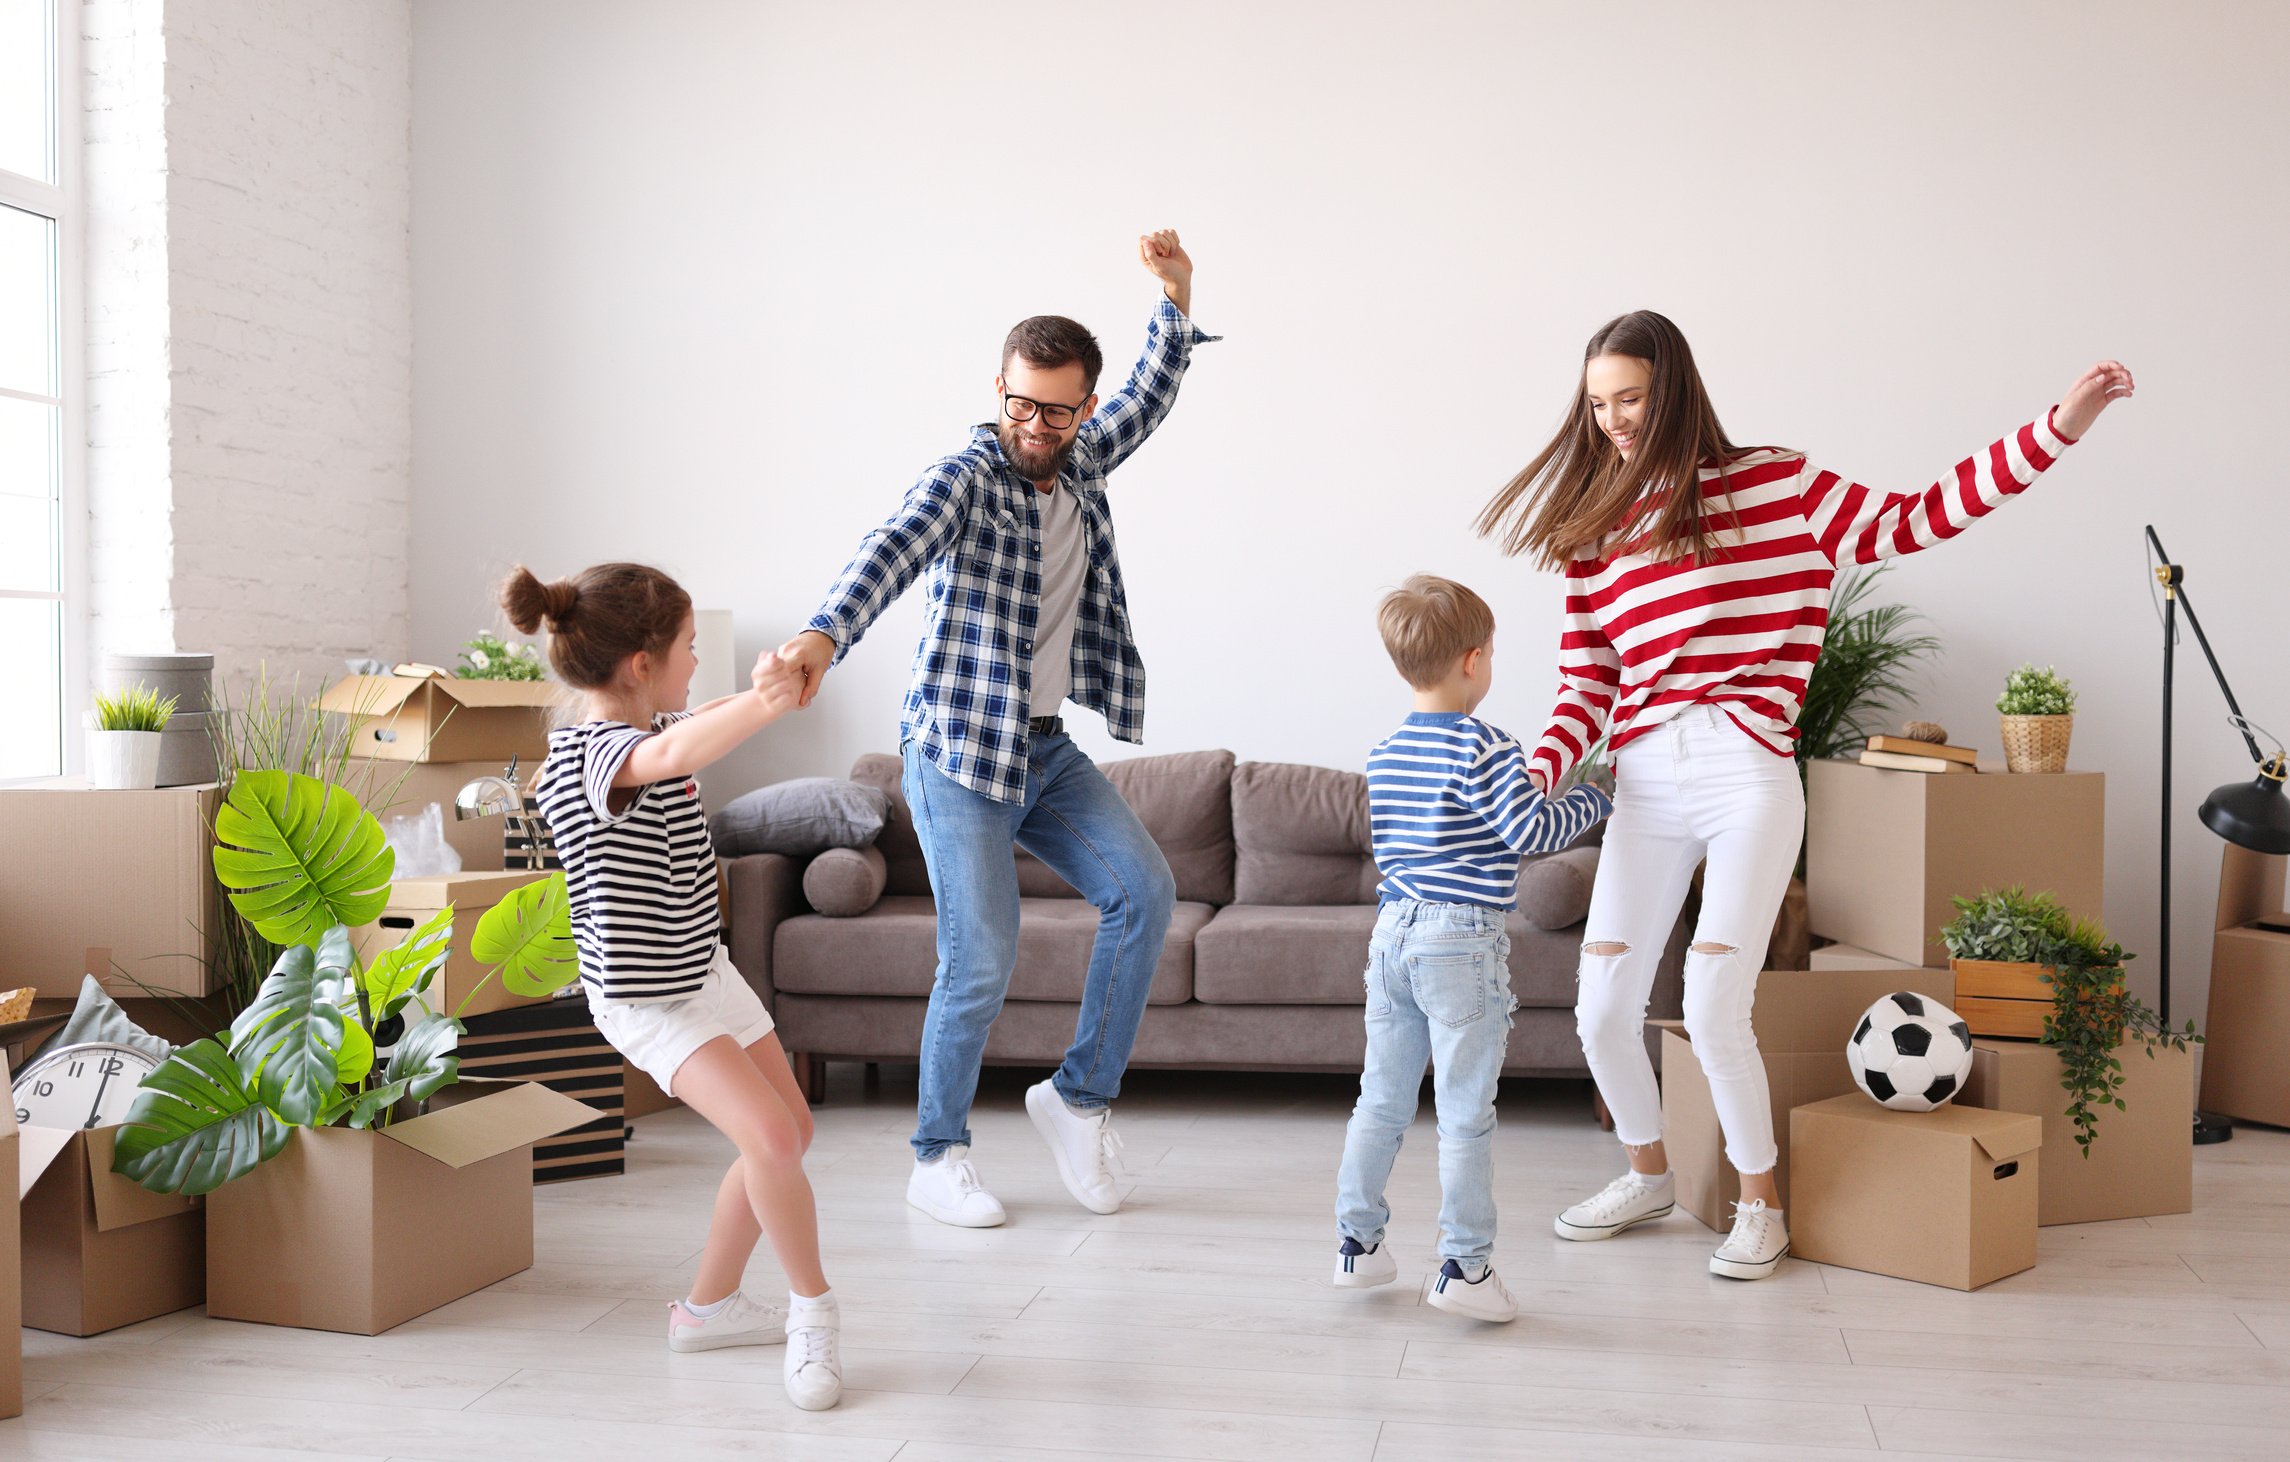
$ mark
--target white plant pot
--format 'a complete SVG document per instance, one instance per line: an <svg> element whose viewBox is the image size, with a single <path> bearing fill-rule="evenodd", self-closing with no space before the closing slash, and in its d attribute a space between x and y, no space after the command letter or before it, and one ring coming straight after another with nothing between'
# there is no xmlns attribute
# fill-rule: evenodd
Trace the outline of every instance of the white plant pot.
<svg viewBox="0 0 2290 1462"><path fill-rule="evenodd" d="M155 788L163 737L161 732L123 731L92 729L87 732L89 776L95 788L111 790L151 790Z"/></svg>

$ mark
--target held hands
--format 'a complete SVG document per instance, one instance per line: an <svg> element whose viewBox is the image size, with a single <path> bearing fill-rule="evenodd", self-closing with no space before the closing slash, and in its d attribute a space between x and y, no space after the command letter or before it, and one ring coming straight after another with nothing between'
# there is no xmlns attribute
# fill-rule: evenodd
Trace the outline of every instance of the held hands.
<svg viewBox="0 0 2290 1462"><path fill-rule="evenodd" d="M831 638L816 631L806 630L790 640L776 652L776 658L796 679L798 692L797 707L807 707L815 697L834 658L836 645ZM757 673L761 673L761 657Z"/></svg>
<svg viewBox="0 0 2290 1462"><path fill-rule="evenodd" d="M1190 315L1190 296L1193 265L1174 230L1164 229L1141 236L1138 242L1140 260L1151 273L1163 283L1165 293L1181 314Z"/></svg>
<svg viewBox="0 0 2290 1462"><path fill-rule="evenodd" d="M2070 438L2081 438L2111 401L2134 395L2134 380L2128 368L2115 360L2102 360L2079 378L2059 402L2054 420L2057 431Z"/></svg>
<svg viewBox="0 0 2290 1462"><path fill-rule="evenodd" d="M804 681L800 661L791 657L786 649L760 652L751 673L752 687L770 718L774 719L790 710L799 708L804 702Z"/></svg>

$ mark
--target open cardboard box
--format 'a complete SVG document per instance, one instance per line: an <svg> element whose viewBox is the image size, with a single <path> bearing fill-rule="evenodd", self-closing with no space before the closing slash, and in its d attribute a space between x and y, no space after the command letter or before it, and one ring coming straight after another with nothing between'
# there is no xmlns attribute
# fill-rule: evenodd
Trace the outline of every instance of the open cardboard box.
<svg viewBox="0 0 2290 1462"><path fill-rule="evenodd" d="M386 906L375 922L352 931L352 944L366 961L399 944L407 935L449 904L455 909L448 961L426 998L433 1007L449 1014L471 1015L548 1002L550 996L524 996L509 989L498 974L487 980L488 968L470 952L480 916L516 889L556 875L545 872L468 872L396 879ZM461 1002L475 989L478 997L464 1009Z"/></svg>
<svg viewBox="0 0 2290 1462"><path fill-rule="evenodd" d="M1792 1253L1804 1259L1967 1291L2034 1266L2043 1124L2037 1116L1950 1105L1925 1113L1895 1112L1856 1092L1794 1109L1790 1120L1796 1191L1787 1211Z"/></svg>
<svg viewBox="0 0 2290 1462"><path fill-rule="evenodd" d="M22 1127L19 1191L22 1199L22 1313L25 1326L76 1336L92 1335L197 1305L205 1294L204 1200L196 1197L155 1194L112 1171L116 1126L85 1130Z"/></svg>
<svg viewBox="0 0 2290 1462"><path fill-rule="evenodd" d="M2039 1192L2038 1225L2081 1223L2192 1211L2193 1053L2128 1042L2114 1052L2125 1080L2118 1093L2126 1108L2102 1110L2088 1157L2075 1141L2075 1127L2066 1114L2069 1097L2062 1088L2060 1055L2054 1048L2034 1043L1983 1037L1975 1040L1973 1068L1956 1102L1966 1106L2036 1115L2042 1121L2042 1182Z"/></svg>
<svg viewBox="0 0 2290 1462"><path fill-rule="evenodd" d="M2290 1124L2290 980L2290 913L2285 913L2285 856L2258 854L2228 843L2222 867L2202 1063L2200 1107L2206 1111L2277 1126Z"/></svg>
<svg viewBox="0 0 2290 1462"><path fill-rule="evenodd" d="M454 762L434 761L412 762L359 756L348 759L338 780L354 792L364 809L383 819L414 815L433 802L441 808L445 840L461 858L463 872L498 872L506 866L506 817L501 815L459 821L455 815L455 798L462 787L482 776L503 774L509 760ZM540 762L527 759L518 765L519 783L529 792Z"/></svg>
<svg viewBox="0 0 2290 1462"><path fill-rule="evenodd" d="M0 788L0 943L11 984L32 984L42 996L76 998L84 975L94 975L115 997L146 993L133 982L176 995L199 996L211 991L207 932L220 927L221 899L212 861L212 826L222 795L212 784L142 791L96 790L82 779L54 779Z"/></svg>
<svg viewBox="0 0 2290 1462"><path fill-rule="evenodd" d="M22 1381L20 1203L18 1198L0 1199L0 1418L19 1416L23 1411ZM13 1103L0 1104L0 1193L18 1194L16 1178L21 1158L20 1135ZM0 1056L0 1084L9 1082L10 1073L5 1058Z"/></svg>
<svg viewBox="0 0 2290 1462"><path fill-rule="evenodd" d="M597 1119L595 1110L533 1083L464 1080L438 1094L429 1112L382 1129L299 1128L278 1156L209 1195L208 1313L216 1318L374 1335L530 1267L533 1256L532 1146L541 1139Z"/></svg>
<svg viewBox="0 0 2290 1462"><path fill-rule="evenodd" d="M1765 1066L1779 1157L1775 1174L1785 1212L1790 1206L1790 1112L1797 1106L1856 1090L1844 1053L1853 1030L1870 1005L1896 990L1912 990L1947 1003L1955 992L1949 971L1897 967L1762 972L1751 1016ZM1681 1021L1658 1021L1662 1034L1663 1138L1673 1173L1677 1202L1716 1232L1730 1229L1730 1204L1739 1199L1739 1177L1725 1155L1724 1140L1709 1086Z"/></svg>
<svg viewBox="0 0 2290 1462"><path fill-rule="evenodd" d="M1942 966L1949 960L1937 931L1954 917L1953 897L2014 884L2052 892L2074 915L2103 918L2104 775L2097 773L1939 775L1873 768L1842 760L1815 760L1808 764L1807 891L1813 932L1914 965Z"/></svg>
<svg viewBox="0 0 2290 1462"><path fill-rule="evenodd" d="M536 768L546 755L550 713L565 694L555 683L459 679L437 670L433 673L346 677L330 686L318 702L321 709L350 717L353 755L399 762L489 762L493 771L515 756Z"/></svg>

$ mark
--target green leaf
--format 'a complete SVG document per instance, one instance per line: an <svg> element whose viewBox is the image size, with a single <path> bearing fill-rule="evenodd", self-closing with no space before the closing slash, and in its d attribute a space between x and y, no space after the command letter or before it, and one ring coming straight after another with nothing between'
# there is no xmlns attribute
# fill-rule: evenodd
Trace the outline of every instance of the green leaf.
<svg viewBox="0 0 2290 1462"><path fill-rule="evenodd" d="M317 949L301 945L284 951L252 1002L232 1024L230 1052L259 1099L281 1119L293 1125L314 1125L340 1086L347 1045L346 1027L357 1023L347 1011L355 1011L348 932L337 925L325 933ZM370 1070L372 1051L369 1039L365 1056Z"/></svg>
<svg viewBox="0 0 2290 1462"><path fill-rule="evenodd" d="M359 1093L344 1102L350 1113L348 1125L354 1129L363 1130L370 1128L378 1117L407 1095L407 1084L404 1080L387 1083Z"/></svg>
<svg viewBox="0 0 2290 1462"><path fill-rule="evenodd" d="M573 983L579 975L577 952L570 926L569 899L564 876L561 872L516 889L481 915L471 941L472 955L485 964L496 966L505 987L522 996L546 996Z"/></svg>
<svg viewBox="0 0 2290 1462"><path fill-rule="evenodd" d="M374 1020L378 1022L397 1012L413 996L425 990L447 960L450 950L454 909L450 904L409 934L398 945L373 959L360 976Z"/></svg>
<svg viewBox="0 0 2290 1462"><path fill-rule="evenodd" d="M356 1088L373 1069L376 1053L372 1038L361 1023L345 1014L342 1026L343 1041L337 1055L337 1082L339 1086ZM326 1125L323 1110L314 1125Z"/></svg>
<svg viewBox="0 0 2290 1462"><path fill-rule="evenodd" d="M373 921L386 905L395 858L377 821L345 790L316 778L275 770L240 771L216 820L215 870L238 913L264 938L278 945L313 944L334 925L355 927Z"/></svg>
<svg viewBox="0 0 2290 1462"><path fill-rule="evenodd" d="M402 1095L421 1102L458 1079L458 1056L455 1049L464 1027L457 1018L432 1011L410 1025L394 1049L384 1074L384 1083L399 1086Z"/></svg>
<svg viewBox="0 0 2290 1462"><path fill-rule="evenodd" d="M238 1067L220 1043L205 1038L179 1049L146 1078L116 1137L114 1170L153 1192L203 1194L247 1173L282 1150L291 1132L247 1090Z"/></svg>

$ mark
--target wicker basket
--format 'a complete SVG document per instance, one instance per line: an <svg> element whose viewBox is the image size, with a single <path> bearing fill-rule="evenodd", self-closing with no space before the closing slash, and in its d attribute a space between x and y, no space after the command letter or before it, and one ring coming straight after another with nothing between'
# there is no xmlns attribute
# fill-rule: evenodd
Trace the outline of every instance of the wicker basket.
<svg viewBox="0 0 2290 1462"><path fill-rule="evenodd" d="M2008 771L2014 773L2060 773L2065 772L2074 716L2070 715L2004 715L2000 717L2002 739Z"/></svg>

